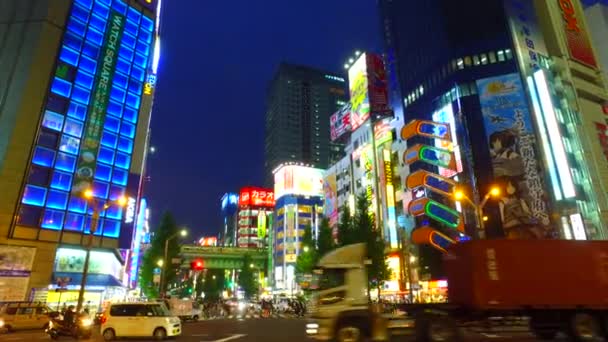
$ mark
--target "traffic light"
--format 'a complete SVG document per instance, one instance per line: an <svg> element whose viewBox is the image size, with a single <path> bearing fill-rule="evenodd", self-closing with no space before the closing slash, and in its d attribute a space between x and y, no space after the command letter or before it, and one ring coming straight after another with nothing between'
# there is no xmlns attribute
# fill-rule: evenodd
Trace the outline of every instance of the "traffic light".
<svg viewBox="0 0 608 342"><path fill-rule="evenodd" d="M197 259L191 262L191 269L196 271L200 271L203 270L204 266L203 260L199 259Z"/></svg>

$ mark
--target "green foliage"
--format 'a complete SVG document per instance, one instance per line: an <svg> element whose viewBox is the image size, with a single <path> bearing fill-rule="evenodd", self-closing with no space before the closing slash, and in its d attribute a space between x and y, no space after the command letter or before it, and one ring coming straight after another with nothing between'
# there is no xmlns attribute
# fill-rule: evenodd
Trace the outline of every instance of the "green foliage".
<svg viewBox="0 0 608 342"><path fill-rule="evenodd" d="M225 273L223 269L208 269L204 274L204 280L202 283L202 289L205 294L205 299L210 299L214 300L220 298L223 290L224 290L225 279ZM200 278L203 278L203 274L201 272Z"/></svg>
<svg viewBox="0 0 608 342"><path fill-rule="evenodd" d="M150 298L157 298L159 295L158 284L153 284L153 270L158 267L157 262L163 259L165 272L162 274L165 289L169 283L175 282L177 275L178 268L174 267L171 263L172 259L178 257L180 242L178 237L171 239L168 244L167 255L167 260L164 260L164 252L165 242L168 238L178 234L178 227L173 217L170 213L166 212L163 216L159 225L154 231L155 233L150 246L144 254L140 271L140 278L139 284L144 295Z"/></svg>
<svg viewBox="0 0 608 342"><path fill-rule="evenodd" d="M350 206L346 205L341 208L341 216L339 222L337 226L338 230L338 247L340 247L351 244L357 242L353 235L354 231L352 215L349 207Z"/></svg>
<svg viewBox="0 0 608 342"><path fill-rule="evenodd" d="M320 225L319 230L319 234L317 242L317 252L318 258L320 258L329 252L336 248L336 245L333 238L333 234L332 229L329 224L329 218L323 218Z"/></svg>
<svg viewBox="0 0 608 342"><path fill-rule="evenodd" d="M297 259L295 271L299 275L310 273L311 274L317 260L317 250L316 246L315 241L312 235L312 230L310 226L307 226L305 229L301 244L302 248L299 255Z"/></svg>
<svg viewBox="0 0 608 342"><path fill-rule="evenodd" d="M254 268L250 267L252 263L252 259L249 254L245 254L243 260L243 267L240 269L238 279L238 285L241 287L245 294L245 299L250 299L256 296L258 292L258 283L255 278Z"/></svg>

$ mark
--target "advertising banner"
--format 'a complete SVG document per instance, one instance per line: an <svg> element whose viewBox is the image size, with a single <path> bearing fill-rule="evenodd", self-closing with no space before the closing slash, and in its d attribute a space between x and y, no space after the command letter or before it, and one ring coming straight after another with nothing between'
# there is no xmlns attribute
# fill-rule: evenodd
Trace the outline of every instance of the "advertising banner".
<svg viewBox="0 0 608 342"><path fill-rule="evenodd" d="M339 211L338 205L337 190L337 178L336 173L332 173L326 174L323 185L324 195L324 215L328 218L330 226L332 227L338 223Z"/></svg>
<svg viewBox="0 0 608 342"><path fill-rule="evenodd" d="M579 1L567 0L554 0L558 3L562 16L562 23L568 46L571 58L576 61L593 68L597 69L598 67L592 48L589 35L584 24L584 16Z"/></svg>
<svg viewBox="0 0 608 342"><path fill-rule="evenodd" d="M102 46L102 55L98 62L97 72L92 92L91 104L89 107L85 129L81 146L72 190L76 193L82 192L91 187L94 174L101 136L105 119L107 107L109 100L111 85L118 57L118 53L125 23L125 17L116 12L112 11L110 15L109 25Z"/></svg>
<svg viewBox="0 0 608 342"><path fill-rule="evenodd" d="M114 254L111 252L91 251L90 259L88 267L88 272L91 274L105 274L110 275L117 279L121 279L122 275L122 266ZM74 273L83 273L84 261L86 254L84 250L79 249L59 248L56 253L54 271L58 273L63 273L67 272Z"/></svg>
<svg viewBox="0 0 608 342"><path fill-rule="evenodd" d="M251 187L247 187L240 190L239 201L239 206L242 207L250 206L257 207L266 207L273 208L275 204L275 199L274 192L269 189Z"/></svg>
<svg viewBox="0 0 608 342"><path fill-rule="evenodd" d="M388 86L385 66L381 56L376 54L367 54L367 65L369 100L372 113L377 114L390 114L388 100Z"/></svg>
<svg viewBox="0 0 608 342"><path fill-rule="evenodd" d="M298 165L285 165L275 172L275 194L277 199L287 195L316 196L323 196L323 170L315 168Z"/></svg>
<svg viewBox="0 0 608 342"><path fill-rule="evenodd" d="M359 58L350 68L348 72L349 82L351 109L351 123L353 132L359 127L369 118L370 112L370 105L369 100L367 66L366 58L367 54L363 53Z"/></svg>
<svg viewBox="0 0 608 342"><path fill-rule="evenodd" d="M36 250L35 248L27 247L14 246L0 245L0 274L4 274L18 272L28 273L32 270L32 266L34 261Z"/></svg>
<svg viewBox="0 0 608 342"><path fill-rule="evenodd" d="M438 167L439 174L444 177L450 178L463 171L463 166L461 154L456 132L456 122L451 102L439 110L433 113L432 117L434 122L445 123L449 125L451 136L451 140L445 140L435 139L435 147L452 151L455 159L456 166L456 170L446 169L448 168Z"/></svg>
<svg viewBox="0 0 608 342"><path fill-rule="evenodd" d="M334 141L346 133L352 131L351 118L351 104L350 102L345 105L339 110L330 117L330 132L331 140Z"/></svg>
<svg viewBox="0 0 608 342"><path fill-rule="evenodd" d="M500 213L504 231L508 238L540 238L553 237L555 233L550 226L540 165L535 149L536 140L534 134L529 111L519 74L514 73L495 77L478 80L477 84L483 116L484 124L492 161L493 174L494 178L493 182L501 188L502 194L499 203Z"/></svg>

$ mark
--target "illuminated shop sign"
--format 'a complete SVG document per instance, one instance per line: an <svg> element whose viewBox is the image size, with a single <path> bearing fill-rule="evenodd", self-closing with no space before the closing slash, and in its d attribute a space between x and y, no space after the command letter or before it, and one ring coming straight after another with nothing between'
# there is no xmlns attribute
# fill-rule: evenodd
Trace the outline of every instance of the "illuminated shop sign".
<svg viewBox="0 0 608 342"><path fill-rule="evenodd" d="M126 209L125 222L126 223L132 223L134 220L136 204L136 199L132 197L128 197Z"/></svg>
<svg viewBox="0 0 608 342"><path fill-rule="evenodd" d="M280 198L286 195L317 196L319 197L323 196L323 175L324 171L321 169L298 165L284 165L277 170L274 175L275 182L274 191L276 198Z"/></svg>
<svg viewBox="0 0 608 342"><path fill-rule="evenodd" d="M145 95L152 95L154 89L156 85L157 78L155 74L149 74L144 85L144 91L143 91Z"/></svg>
<svg viewBox="0 0 608 342"><path fill-rule="evenodd" d="M418 144L405 151L404 156L404 162L409 165L417 161L422 161L429 164L445 168L452 170L456 170L456 164L454 156L450 151L420 144Z"/></svg>
<svg viewBox="0 0 608 342"><path fill-rule="evenodd" d="M386 74L383 60L379 55L363 53L348 70L351 105L351 118L352 130L356 130L359 127L370 117L371 113L382 115L393 114L388 108L388 92Z"/></svg>
<svg viewBox="0 0 608 342"><path fill-rule="evenodd" d="M417 135L420 136L435 139L439 139L449 141L452 139L451 132L449 125L444 123L439 123L430 121L422 120L412 120L406 125L404 125L401 131L401 137L403 140L407 140Z"/></svg>
<svg viewBox="0 0 608 342"><path fill-rule="evenodd" d="M450 129L451 140L447 140L435 139L435 147L452 151L456 162L456 169L454 170L439 167L439 174L444 177L452 177L463 171L463 166L461 157L460 148L458 145L458 141L456 131L456 121L451 103L445 106L440 110L433 113L432 117L434 122L438 122L448 124Z"/></svg>
<svg viewBox="0 0 608 342"><path fill-rule="evenodd" d="M391 158L391 154L389 150L384 150L383 153L384 173L386 193L386 200L388 219L389 236L391 248L398 248L398 241L396 227L396 219L395 198L394 193L393 174Z"/></svg>
<svg viewBox="0 0 608 342"><path fill-rule="evenodd" d="M464 232L464 220L459 212L447 206L428 198L421 198L410 202L408 210L411 215L416 216L425 215L450 227Z"/></svg>
<svg viewBox="0 0 608 342"><path fill-rule="evenodd" d="M88 272L91 274L104 274L111 275L117 279L121 279L122 271L122 266L113 252L99 251L91 251L88 268ZM71 273L83 273L84 261L86 255L86 251L82 249L62 248L58 248L56 254L54 271L62 273L66 272Z"/></svg>
<svg viewBox="0 0 608 342"><path fill-rule="evenodd" d="M266 207L273 208L275 204L274 196L274 192L272 190L268 189L249 187L247 187L240 190L239 206L242 207L248 206L261 207Z"/></svg>
<svg viewBox="0 0 608 342"><path fill-rule="evenodd" d="M574 60L591 67L597 69L597 63L594 56L589 37L584 26L584 23L582 19L583 15L580 11L578 6L574 4L572 0L556 0L562 13L562 17L564 22L564 31L569 49L570 56Z"/></svg>
<svg viewBox="0 0 608 342"><path fill-rule="evenodd" d="M451 245L457 243L449 237L430 227L426 226L425 227L421 227L413 231L411 238L413 243L418 244L428 244L439 250L443 252L447 252L447 248Z"/></svg>
<svg viewBox="0 0 608 342"><path fill-rule="evenodd" d="M454 190L456 183L450 179L442 177L424 170L419 170L411 174L410 173L406 179L406 187L409 189L414 189L420 187L424 187L436 193L446 196L451 196Z"/></svg>

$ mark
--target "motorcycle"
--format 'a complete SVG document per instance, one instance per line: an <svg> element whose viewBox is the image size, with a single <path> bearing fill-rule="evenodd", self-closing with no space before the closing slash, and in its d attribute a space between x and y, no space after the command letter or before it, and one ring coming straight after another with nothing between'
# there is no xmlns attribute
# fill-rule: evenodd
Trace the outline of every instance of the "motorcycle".
<svg viewBox="0 0 608 342"><path fill-rule="evenodd" d="M86 314L77 315L76 322L70 325L60 319L60 316L56 316L51 318L45 331L53 340L57 340L61 336L65 336L72 337L76 339L90 339L92 335L92 331L93 321Z"/></svg>

